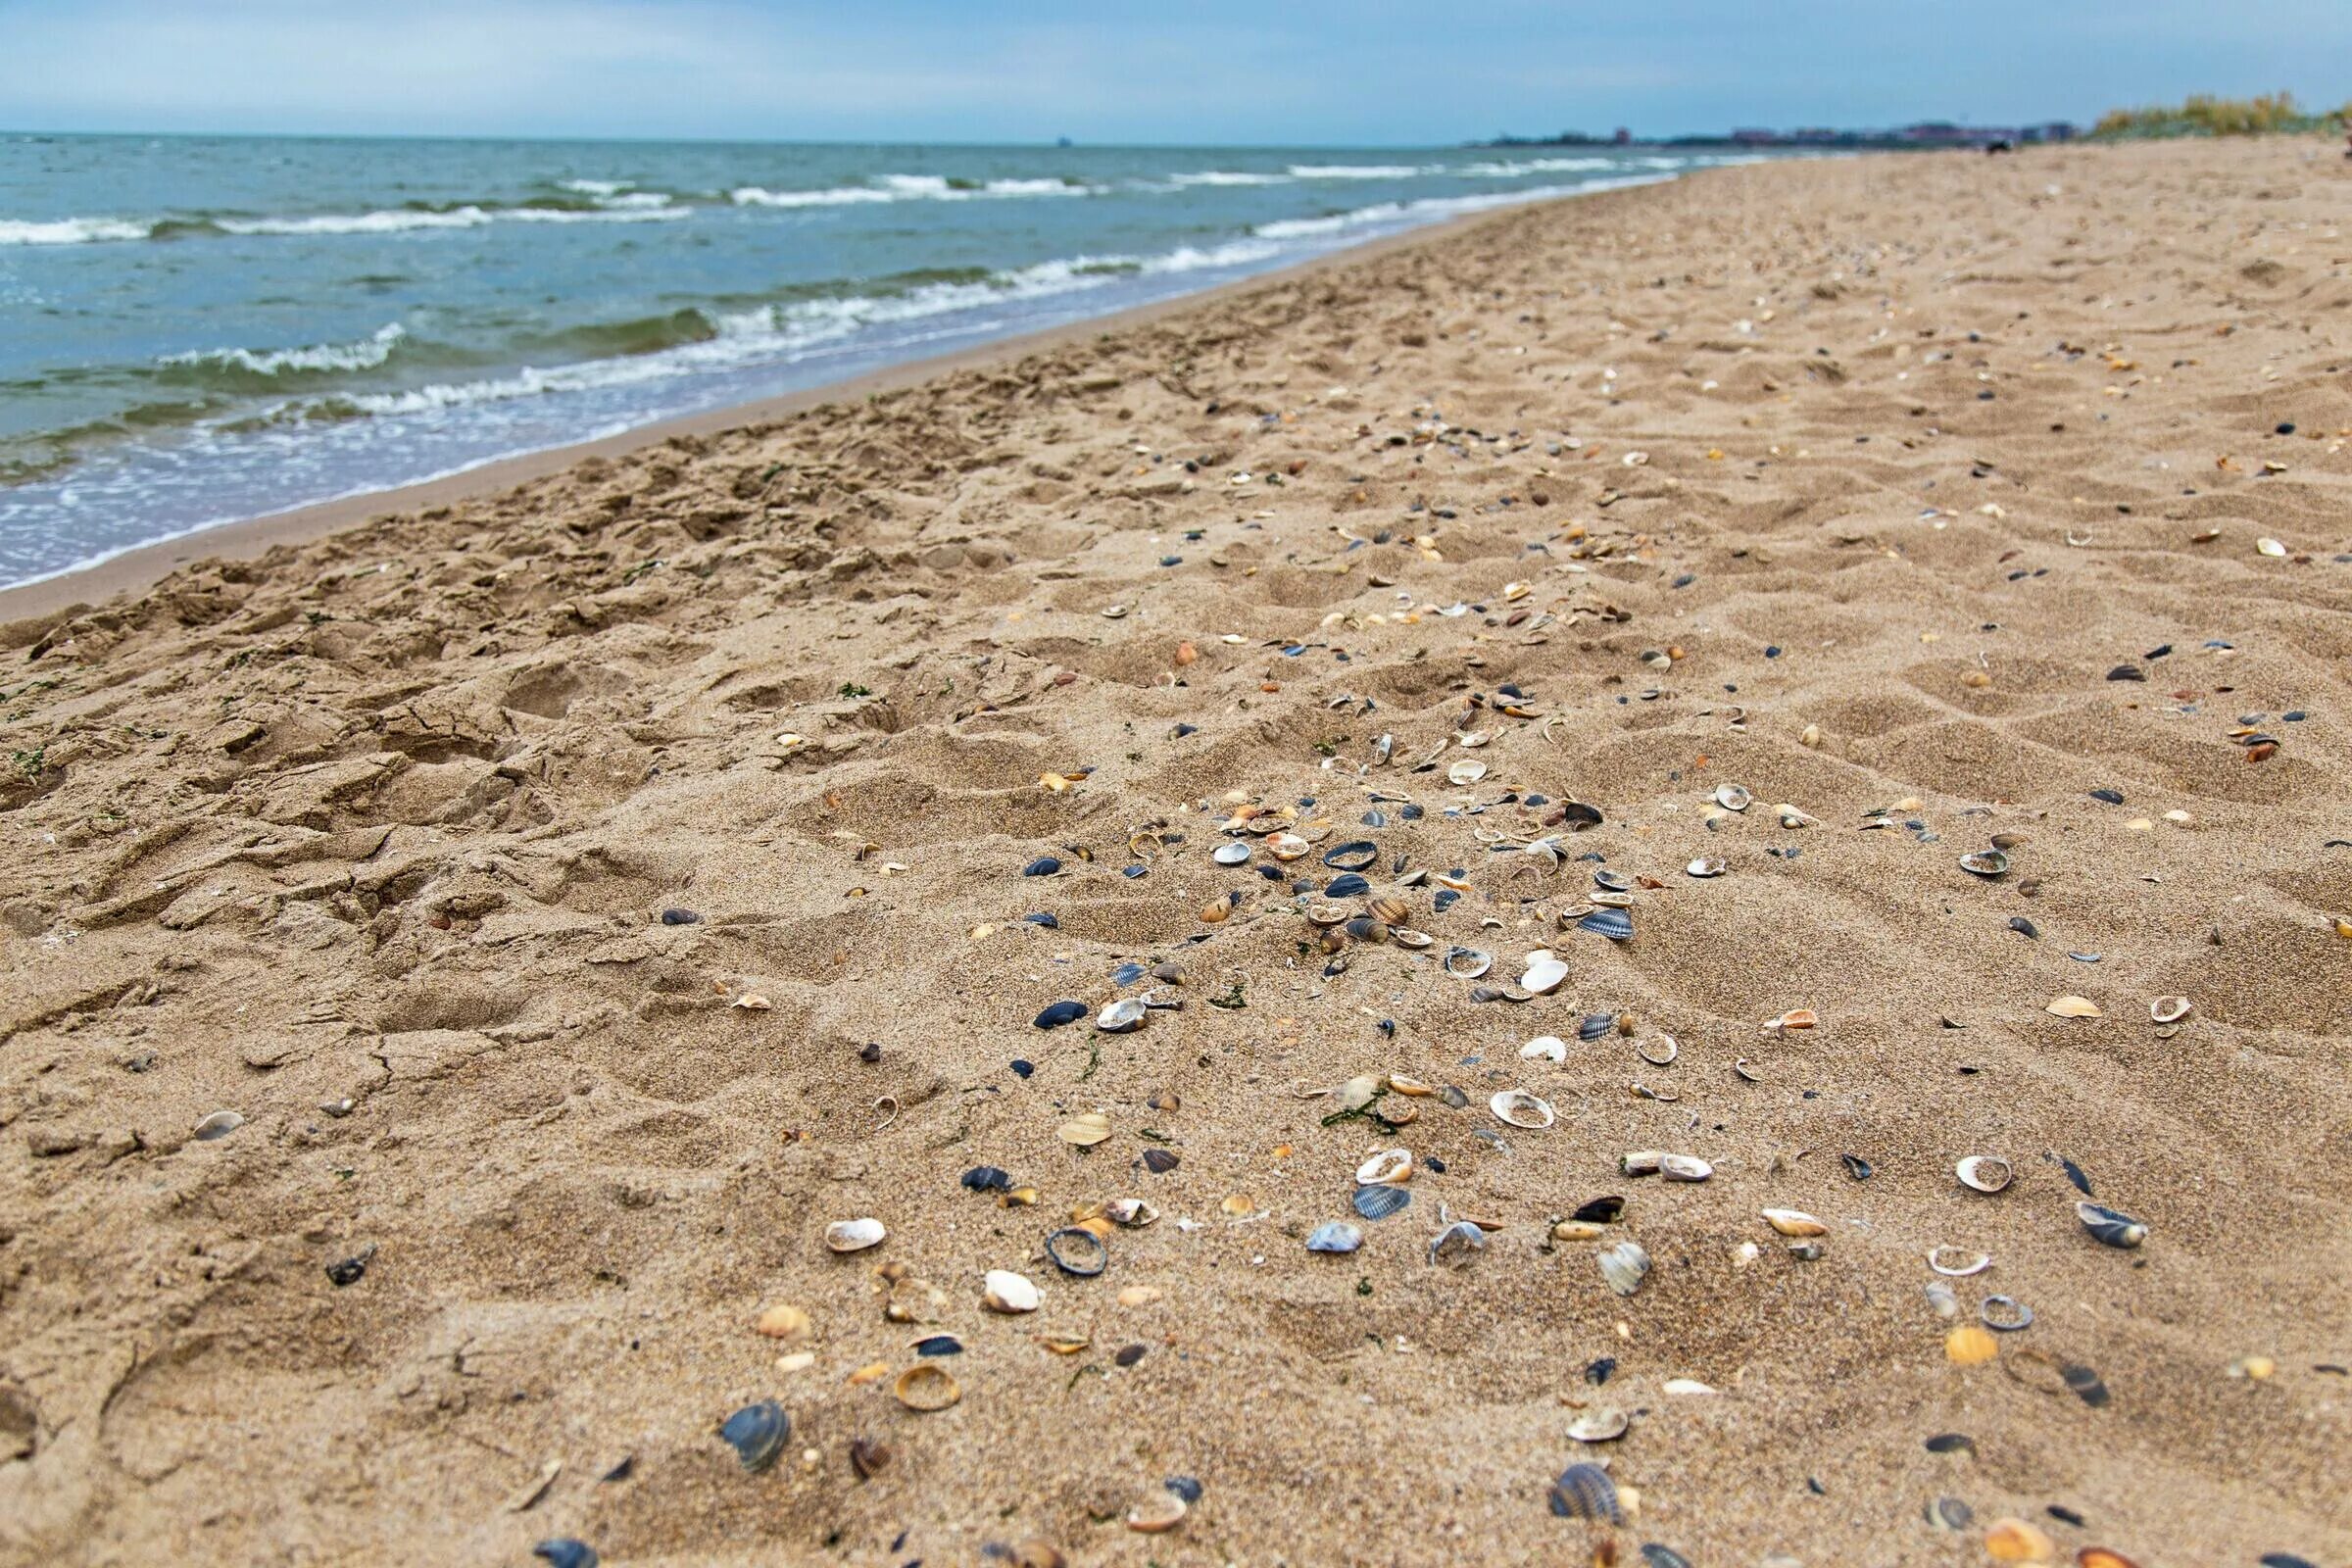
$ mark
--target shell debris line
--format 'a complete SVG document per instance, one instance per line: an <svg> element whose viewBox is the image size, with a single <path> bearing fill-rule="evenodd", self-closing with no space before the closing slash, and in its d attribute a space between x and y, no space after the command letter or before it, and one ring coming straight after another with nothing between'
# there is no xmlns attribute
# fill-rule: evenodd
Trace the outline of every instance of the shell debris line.
<svg viewBox="0 0 2352 1568"><path fill-rule="evenodd" d="M189 564L143 597L10 627L0 804L0 1561L482 1561L1379 1562L2344 1564L2352 1211L2339 1157L2352 1113L2352 467L2344 388L2352 289L2341 170L2281 140L1777 162L1532 208L730 432L685 436L240 564Z"/></svg>

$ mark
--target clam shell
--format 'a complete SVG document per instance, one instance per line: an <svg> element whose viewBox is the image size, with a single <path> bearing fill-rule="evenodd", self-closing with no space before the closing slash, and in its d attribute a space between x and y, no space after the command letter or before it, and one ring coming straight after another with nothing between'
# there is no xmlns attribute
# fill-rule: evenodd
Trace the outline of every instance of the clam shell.
<svg viewBox="0 0 2352 1568"><path fill-rule="evenodd" d="M1332 869L1349 872L1359 872L1367 869L1377 862L1379 856L1378 847L1372 841L1360 840L1343 844L1325 853L1321 862Z"/></svg>
<svg viewBox="0 0 2352 1568"><path fill-rule="evenodd" d="M1620 1156L1620 1173L1638 1176L1657 1173L1667 1155L1664 1152L1652 1150L1630 1152Z"/></svg>
<svg viewBox="0 0 2352 1568"><path fill-rule="evenodd" d="M1247 843L1236 841L1220 845L1212 852L1211 858L1215 863L1225 866L1238 866L1246 863L1250 860L1252 851Z"/></svg>
<svg viewBox="0 0 2352 1568"><path fill-rule="evenodd" d="M1395 1093L1409 1097L1427 1097L1436 1094L1436 1088L1424 1081L1403 1074L1390 1073L1387 1079L1388 1087Z"/></svg>
<svg viewBox="0 0 2352 1568"><path fill-rule="evenodd" d="M1963 869L1983 878L1991 879L2005 875L2010 868L2009 857L1998 849L1972 853L1961 857L1959 862Z"/></svg>
<svg viewBox="0 0 2352 1568"><path fill-rule="evenodd" d="M1446 775L1449 782L1457 786L1468 786L1476 783L1486 776L1488 769L1486 762L1475 760L1464 760L1455 762L1447 768Z"/></svg>
<svg viewBox="0 0 2352 1568"><path fill-rule="evenodd" d="M1160 1212L1146 1200L1134 1198L1113 1200L1103 1205L1103 1213L1122 1228L1144 1228L1155 1222Z"/></svg>
<svg viewBox="0 0 2352 1568"><path fill-rule="evenodd" d="M1362 1163L1355 1172L1355 1179L1359 1186L1392 1185L1409 1181L1413 1173L1414 1159L1410 1151L1399 1148L1380 1152Z"/></svg>
<svg viewBox="0 0 2352 1568"><path fill-rule="evenodd" d="M1733 811L1745 811L1751 804L1753 798L1750 791L1738 784L1727 783L1719 786L1712 792L1712 798L1720 807Z"/></svg>
<svg viewBox="0 0 2352 1568"><path fill-rule="evenodd" d="M1940 1246L1931 1250L1925 1258L1933 1271L1947 1278L1971 1277L1991 1267L1990 1255L1981 1252L1968 1252L1961 1249L1948 1246Z"/></svg>
<svg viewBox="0 0 2352 1568"><path fill-rule="evenodd" d="M1464 1266L1475 1253L1484 1250L1487 1244L1485 1231L1475 1222L1466 1220L1453 1223L1441 1232L1430 1244L1429 1254L1431 1263L1456 1267Z"/></svg>
<svg viewBox="0 0 2352 1568"><path fill-rule="evenodd" d="M935 1360L922 1360L901 1373L892 1385L895 1397L907 1408L920 1412L933 1412L945 1409L960 1401L961 1391L956 1379Z"/></svg>
<svg viewBox="0 0 2352 1568"><path fill-rule="evenodd" d="M1105 1033L1121 1033L1133 1031L1141 1026L1148 1015L1148 1004L1139 998L1128 998L1112 1002L1104 1006L1096 1017L1096 1027Z"/></svg>
<svg viewBox="0 0 2352 1568"><path fill-rule="evenodd" d="M1613 1441L1623 1436L1630 1423L1625 1411L1615 1407L1603 1407L1581 1415L1568 1426L1567 1435L1576 1442L1593 1444Z"/></svg>
<svg viewBox="0 0 2352 1568"><path fill-rule="evenodd" d="M1709 1162L1696 1156L1677 1153L1666 1153L1659 1158L1658 1171L1665 1180L1675 1182L1704 1182L1712 1176L1713 1168Z"/></svg>
<svg viewBox="0 0 2352 1568"><path fill-rule="evenodd" d="M2118 1211L2090 1201L2081 1201L2076 1204L2077 1216L2093 1238L2106 1246L2122 1249L2133 1249L2140 1246L2148 1234L2148 1226Z"/></svg>
<svg viewBox="0 0 2352 1568"><path fill-rule="evenodd" d="M791 1423L788 1414L774 1400L764 1400L739 1408L722 1423L717 1434L734 1448L744 1469L756 1473L763 1470L773 1463L790 1437Z"/></svg>
<svg viewBox="0 0 2352 1568"><path fill-rule="evenodd" d="M1126 1526L1137 1533L1159 1534L1174 1530L1183 1520L1189 1511L1189 1505L1183 1497L1171 1491L1157 1494L1138 1503L1126 1516Z"/></svg>
<svg viewBox="0 0 2352 1568"><path fill-rule="evenodd" d="M1562 819L1560 825L1570 832L1581 832L1601 825L1604 817L1598 808L1588 804L1570 801L1562 803L1558 813Z"/></svg>
<svg viewBox="0 0 2352 1568"><path fill-rule="evenodd" d="M1651 1266L1648 1254L1637 1242L1625 1241L1596 1253L1596 1261L1603 1278L1612 1290L1621 1297L1631 1297L1639 1291Z"/></svg>
<svg viewBox="0 0 2352 1568"><path fill-rule="evenodd" d="M1353 1195L1352 1205L1359 1216L1368 1220L1380 1220L1408 1206L1411 1200L1411 1193L1401 1186L1390 1185L1359 1186Z"/></svg>
<svg viewBox="0 0 2352 1568"><path fill-rule="evenodd" d="M1305 839L1294 833L1284 832L1275 835L1266 841L1266 850L1275 859L1286 862L1298 859L1310 852L1311 844Z"/></svg>
<svg viewBox="0 0 2352 1568"><path fill-rule="evenodd" d="M1427 949L1433 945L1435 939L1428 934L1415 929L1398 926L1393 926L1390 932L1390 940L1397 946L1414 950Z"/></svg>
<svg viewBox="0 0 2352 1568"><path fill-rule="evenodd" d="M1479 950L1461 947L1449 949L1444 960L1444 966L1447 974L1457 978L1476 979L1485 975L1492 966L1492 956Z"/></svg>
<svg viewBox="0 0 2352 1568"><path fill-rule="evenodd" d="M1519 1054L1522 1059L1542 1059L1556 1063L1564 1061L1567 1052L1566 1042L1555 1036L1544 1035L1532 1039L1520 1048Z"/></svg>
<svg viewBox="0 0 2352 1568"><path fill-rule="evenodd" d="M1496 1093L1490 1100L1490 1109L1496 1118L1511 1126L1527 1129L1543 1129L1552 1126L1555 1118L1552 1107L1541 1099L1523 1089L1511 1089Z"/></svg>
<svg viewBox="0 0 2352 1568"><path fill-rule="evenodd" d="M1054 1003L1041 1011L1032 1022L1039 1030L1049 1030L1072 1023L1087 1016L1089 1010L1083 1003L1067 1000Z"/></svg>
<svg viewBox="0 0 2352 1568"><path fill-rule="evenodd" d="M1035 1311L1042 1303L1042 1295L1037 1286L1023 1275L1007 1270L990 1270L983 1277L983 1303L990 1309L1001 1313L1017 1314Z"/></svg>
<svg viewBox="0 0 2352 1568"><path fill-rule="evenodd" d="M1597 887L1614 892L1629 892L1635 886L1633 879L1620 872L1605 867L1595 869L1592 877Z"/></svg>
<svg viewBox="0 0 2352 1568"><path fill-rule="evenodd" d="M214 1141L224 1137L246 1123L246 1118L238 1112L230 1109L221 1109L208 1114L195 1124L192 1135L197 1141Z"/></svg>
<svg viewBox="0 0 2352 1568"><path fill-rule="evenodd" d="M1727 862L1721 858L1703 857L1690 860L1686 867L1687 874L1695 878L1712 878L1726 874Z"/></svg>
<svg viewBox="0 0 2352 1568"><path fill-rule="evenodd" d="M1623 1525L1625 1516L1616 1486L1605 1470L1594 1464L1579 1463L1568 1466L1549 1488L1548 1496L1549 1509L1556 1517L1580 1519L1601 1524Z"/></svg>
<svg viewBox="0 0 2352 1568"><path fill-rule="evenodd" d="M1815 1216L1799 1210L1781 1208L1767 1208L1761 1211L1762 1216L1775 1231L1785 1236L1795 1237L1818 1237L1828 1234L1828 1226Z"/></svg>
<svg viewBox="0 0 2352 1568"><path fill-rule="evenodd" d="M1568 977L1568 966L1546 950L1537 950L1528 956L1528 966L1520 981L1521 988L1535 995L1548 994Z"/></svg>
<svg viewBox="0 0 2352 1568"><path fill-rule="evenodd" d="M1331 1221L1318 1226L1306 1239L1305 1246L1309 1251L1339 1254L1355 1252L1361 1245L1362 1237L1359 1227L1341 1221Z"/></svg>
<svg viewBox="0 0 2352 1568"><path fill-rule="evenodd" d="M825 1228L824 1241L828 1249L838 1253L846 1253L866 1250L879 1245L886 1237L886 1228L880 1220L871 1216L832 1222Z"/></svg>
<svg viewBox="0 0 2352 1568"><path fill-rule="evenodd" d="M1093 1230L1079 1225L1054 1231L1047 1237L1044 1246L1049 1257L1062 1272L1076 1277L1089 1278L1102 1274L1107 1266L1108 1252L1102 1238ZM1035 1286L1030 1286L1030 1295L1033 1299L1037 1295ZM1028 1310L1016 1307L1010 1310Z"/></svg>
<svg viewBox="0 0 2352 1568"><path fill-rule="evenodd" d="M1072 1118L1057 1129L1058 1136L1063 1142L1081 1148L1099 1145L1109 1138L1111 1130L1107 1116L1102 1112L1087 1112Z"/></svg>
<svg viewBox="0 0 2352 1568"><path fill-rule="evenodd" d="M2175 1022L2183 1017L2192 1009L2193 1004L2186 997L2169 996L2154 999L2149 1009L2154 1023L2165 1024Z"/></svg>
<svg viewBox="0 0 2352 1568"><path fill-rule="evenodd" d="M1997 1194L2009 1186L2014 1176L2014 1169L2010 1161L1999 1156L1984 1155L1971 1155L1960 1160L1955 1167L1956 1176L1963 1185L1979 1193Z"/></svg>

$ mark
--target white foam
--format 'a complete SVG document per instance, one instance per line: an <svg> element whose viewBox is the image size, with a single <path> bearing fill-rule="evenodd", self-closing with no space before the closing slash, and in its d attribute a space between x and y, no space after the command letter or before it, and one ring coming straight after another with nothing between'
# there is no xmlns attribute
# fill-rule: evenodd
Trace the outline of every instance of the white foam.
<svg viewBox="0 0 2352 1568"><path fill-rule="evenodd" d="M1466 177L1518 177L1529 173L1585 172L1617 167L1618 160L1604 157L1563 157L1505 161L1484 161L1464 166L1452 172Z"/></svg>
<svg viewBox="0 0 2352 1568"><path fill-rule="evenodd" d="M586 178L575 178L562 181L559 188L594 197L612 197L633 188L634 182L625 180L609 180Z"/></svg>
<svg viewBox="0 0 2352 1568"><path fill-rule="evenodd" d="M149 224L105 218L69 218L55 220L0 220L0 245L55 245L146 239L152 230Z"/></svg>
<svg viewBox="0 0 2352 1568"><path fill-rule="evenodd" d="M228 233L240 235L308 236L371 234L482 227L497 221L563 223L612 221L623 222L674 220L691 217L691 209L664 205L654 208L602 209L590 211L528 207L495 210L469 205L445 211L388 210L358 214L327 214L299 218L215 219L216 226Z"/></svg>
<svg viewBox="0 0 2352 1568"><path fill-rule="evenodd" d="M1206 172L1178 173L1168 176L1169 182L1178 186L1250 186L1289 183L1296 177L1292 174L1243 172L1210 171Z"/></svg>
<svg viewBox="0 0 2352 1568"><path fill-rule="evenodd" d="M1353 165L1294 165L1289 167L1288 173L1298 178L1363 179L1385 179L1412 177L1425 172L1417 166L1386 165L1357 166Z"/></svg>
<svg viewBox="0 0 2352 1568"><path fill-rule="evenodd" d="M1391 202L1313 219L1279 220L1258 225L1251 231L1260 238L1278 240L1328 236L1362 228L1387 225L1407 226L1526 202L1655 182L1671 176L1656 172L1584 181L1571 185L1549 185L1490 194L1421 199L1409 202Z"/></svg>
<svg viewBox="0 0 2352 1568"><path fill-rule="evenodd" d="M158 363L166 365L220 365L241 368L266 376L287 371L356 370L375 368L384 364L407 331L398 321L381 328L368 338L355 343L316 345L302 348L259 351L242 348L194 351L163 357Z"/></svg>
<svg viewBox="0 0 2352 1568"><path fill-rule="evenodd" d="M946 177L931 175L883 174L869 184L806 190L776 190L756 186L738 187L728 193L734 205L779 208L828 207L912 200L960 201L981 198L1057 197L1095 194L1098 187L1071 184L1058 178L1003 178L975 187L952 185Z"/></svg>

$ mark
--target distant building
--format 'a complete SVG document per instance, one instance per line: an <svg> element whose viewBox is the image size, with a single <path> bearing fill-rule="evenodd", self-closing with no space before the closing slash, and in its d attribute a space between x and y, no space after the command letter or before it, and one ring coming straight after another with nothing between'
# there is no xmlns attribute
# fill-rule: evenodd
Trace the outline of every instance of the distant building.
<svg viewBox="0 0 2352 1568"><path fill-rule="evenodd" d="M1784 139L1779 131L1767 128L1740 127L1733 129L1729 138L1731 142L1740 145L1773 145L1779 143Z"/></svg>
<svg viewBox="0 0 2352 1568"><path fill-rule="evenodd" d="M1632 133L1628 127L1620 126L1615 129L1612 139L1613 143L1619 146L1628 145L1632 142Z"/></svg>

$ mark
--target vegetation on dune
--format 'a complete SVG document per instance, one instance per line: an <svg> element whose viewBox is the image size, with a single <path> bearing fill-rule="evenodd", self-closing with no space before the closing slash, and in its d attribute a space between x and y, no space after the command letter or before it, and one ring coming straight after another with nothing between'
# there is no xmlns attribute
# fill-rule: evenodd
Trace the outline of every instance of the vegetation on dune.
<svg viewBox="0 0 2352 1568"><path fill-rule="evenodd" d="M2342 131L2352 117L2352 103L2329 111L2308 112L2298 105L2291 93L2281 92L2245 99L2227 99L2205 94L2193 95L2180 105L2111 110L2100 118L2089 133L2095 138L2114 139L2188 136L2248 135Z"/></svg>

